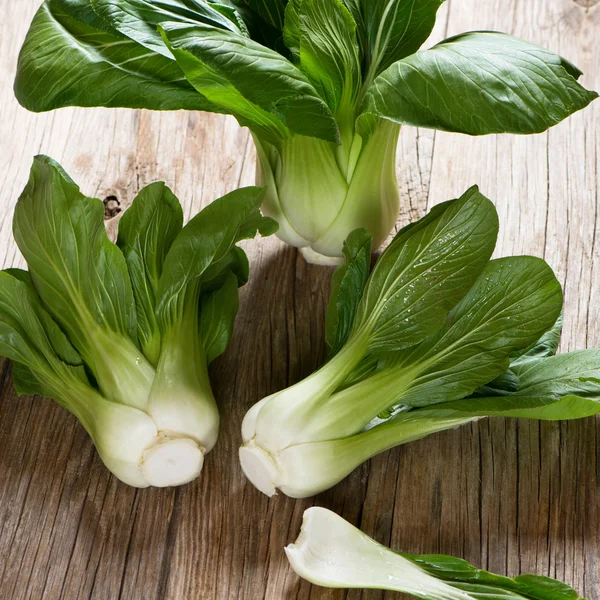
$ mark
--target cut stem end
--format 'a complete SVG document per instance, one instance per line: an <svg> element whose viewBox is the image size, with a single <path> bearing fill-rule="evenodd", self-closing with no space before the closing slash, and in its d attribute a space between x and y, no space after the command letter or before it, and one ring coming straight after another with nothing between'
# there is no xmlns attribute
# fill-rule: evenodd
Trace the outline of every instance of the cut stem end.
<svg viewBox="0 0 600 600"><path fill-rule="evenodd" d="M141 468L148 485L156 487L166 487L182 485L190 482L197 478L202 470L204 459L204 450L192 438L173 438L163 440L146 450L143 455Z"/></svg>
<svg viewBox="0 0 600 600"><path fill-rule="evenodd" d="M252 441L240 448L239 453L240 462L245 475L256 488L267 496L271 497L276 494L276 479L278 470L274 461L270 455L262 449L255 445L254 446Z"/></svg>

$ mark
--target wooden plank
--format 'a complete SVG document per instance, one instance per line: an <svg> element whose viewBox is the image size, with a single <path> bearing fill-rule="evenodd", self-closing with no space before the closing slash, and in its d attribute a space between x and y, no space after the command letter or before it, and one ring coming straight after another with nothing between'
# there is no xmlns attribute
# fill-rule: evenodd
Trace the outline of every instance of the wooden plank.
<svg viewBox="0 0 600 600"><path fill-rule="evenodd" d="M272 239L245 245L252 263L251 282L243 289L241 310L231 347L211 372L224 419L221 437L198 482L173 490L132 490L108 475L76 420L46 399L15 397L6 360L0 364L0 597L20 599L243 599L378 599L395 597L381 592L323 590L300 581L288 568L281 548L297 536L303 510L314 503L334 509L381 541L408 552L442 552L455 554L501 573L535 572L565 579L590 600L600 599L599 432L597 419L562 425L495 420L441 434L376 457L331 491L304 502L281 497L268 500L246 483L237 463L241 418L255 401L309 374L323 359L323 323L331 270L306 265L295 251ZM600 106L596 104L548 133L532 137L494 136L479 139L407 128L400 137L398 168L403 204L398 227L423 214L428 206L457 195L475 182L497 203L503 223L498 252L542 254L556 270L565 287L566 321L563 349L600 345L600 304L598 196ZM187 217L227 190L253 183L254 153L248 133L227 117L190 113L151 113L146 111L66 109L45 115L31 115L18 106L10 90L19 45L39 0L0 0L6 31L0 38L0 170L4 179L0 194L0 266L22 265L10 233L13 206L26 180L32 155L43 151L60 161L86 192L103 198L115 194L124 209L142 185L163 178L183 201ZM587 86L600 88L597 49L600 38L600 5L592 0L518 0L481 2L449 0L442 13L432 40L473 28L508 31L556 50L583 68Z"/></svg>

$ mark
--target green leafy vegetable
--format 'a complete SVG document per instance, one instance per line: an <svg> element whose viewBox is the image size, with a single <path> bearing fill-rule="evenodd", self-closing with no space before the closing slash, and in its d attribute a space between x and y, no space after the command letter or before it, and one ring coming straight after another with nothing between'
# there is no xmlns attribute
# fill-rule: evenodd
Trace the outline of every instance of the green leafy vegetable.
<svg viewBox="0 0 600 600"><path fill-rule="evenodd" d="M30 28L20 56L15 87L17 98L26 107L37 112L69 105L201 110L231 114L252 132L260 165L258 180L267 187L263 209L280 223L279 237L300 249L308 261L336 265L343 256L343 243L351 231L361 228L371 233L373 250L381 245L396 221L400 201L396 175L396 148L401 125L428 127L475 135L506 132L526 134L543 131L586 106L598 96L577 83L581 72L564 58L537 46L497 32L470 32L446 40L430 49L420 50L433 29L441 0L222 0L45 0Z"/></svg>
<svg viewBox="0 0 600 600"><path fill-rule="evenodd" d="M16 241L28 264L29 272L12 269L0 272L0 354L13 359L15 387L22 394L40 394L50 397L73 413L89 432L105 465L121 480L136 487L178 485L194 479L201 470L205 453L213 448L218 434L219 417L206 368L228 345L238 306L238 287L247 281L248 265L244 252L235 244L242 239L273 233L277 225L259 213L263 190L246 187L215 201L182 228L183 216L179 202L165 185L157 182L142 189L120 222L117 246L108 239L104 225L104 207L100 200L85 196L57 163L43 155L34 159L28 183L16 205L13 227Z"/></svg>
<svg viewBox="0 0 600 600"><path fill-rule="evenodd" d="M461 559L442 555L414 555L395 552L379 544L333 512L319 507L313 507L305 511L300 535L296 541L285 549L289 561L296 574L317 585L333 588L370 588L402 592L426 600L579 600L577 592L565 584L544 576L521 575L511 578L493 574L473 566Z"/></svg>
<svg viewBox="0 0 600 600"><path fill-rule="evenodd" d="M554 420L583 418L600 412L600 350L589 350L554 356L561 327L562 290L553 272L543 260L525 255L491 260L499 225L493 204L473 187L460 198L437 206L425 217L400 231L368 275L368 235L363 229L351 233L345 245L345 264L336 271L326 330L331 356L326 364L304 380L257 403L247 414L241 427L244 444L239 452L243 470L257 488L270 496L278 489L292 497L306 497L328 489L367 459L386 449L485 417L499 416Z"/></svg>

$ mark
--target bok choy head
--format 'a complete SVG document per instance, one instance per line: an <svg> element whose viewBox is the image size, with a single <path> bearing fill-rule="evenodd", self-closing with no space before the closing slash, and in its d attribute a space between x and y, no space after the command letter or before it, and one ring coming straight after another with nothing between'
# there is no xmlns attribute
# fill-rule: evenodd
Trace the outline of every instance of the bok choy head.
<svg viewBox="0 0 600 600"><path fill-rule="evenodd" d="M364 229L352 232L345 243L346 262L335 272L326 330L329 358L325 365L304 380L255 404L248 412L242 425L243 446L239 453L244 472L258 489L271 496L278 490L292 497L306 497L330 488L368 458L397 445L488 416L510 416L540 419L573 419L600 413L600 350L589 350L553 356L558 344L562 298L561 287L550 267L541 259L522 255L491 260L499 225L495 208L474 186L460 198L436 206L426 217L400 230L369 275L371 237Z"/></svg>
<svg viewBox="0 0 600 600"><path fill-rule="evenodd" d="M13 225L15 239L30 269L0 271L0 354L14 360L13 374L16 390L22 394L39 394L52 398L75 415L90 434L105 465L121 480L136 487L178 485L195 479L202 467L205 453L211 450L218 438L219 416L208 377L208 364L227 349L238 307L238 287L248 279L248 261L236 242L275 231L275 223L258 212L264 191L259 188L242 188L210 204L183 228L183 214L178 200L162 182L143 188L120 220L117 246L108 239L104 224L104 206L100 200L86 197L57 163L41 155L34 160L28 183L16 206Z"/></svg>
<svg viewBox="0 0 600 600"><path fill-rule="evenodd" d="M544 576L521 575L511 578L493 574L473 566L461 559L442 555L417 555L398 553L381 545L334 513L323 508L314 507L305 511L300 535L296 541L285 549L292 568L300 576L317 585L333 588L365 588L397 591L427 600L579 600L579 594L566 584Z"/></svg>
<svg viewBox="0 0 600 600"><path fill-rule="evenodd" d="M67 106L118 106L159 110L188 109L230 114L252 131L260 164L258 179L268 188L263 209L280 223L279 237L302 250L312 262L339 262L344 240L353 229L364 228L371 234L376 249L391 230L398 214L399 196L395 169L397 140L401 124L477 135L506 132L523 134L540 133L590 103L597 95L578 84L581 72L568 61L547 50L502 33L478 31L455 36L425 50L419 50L431 33L442 0L175 0L156 2L146 0L46 0L35 16L20 55L15 90L18 100L30 110L41 111Z"/></svg>

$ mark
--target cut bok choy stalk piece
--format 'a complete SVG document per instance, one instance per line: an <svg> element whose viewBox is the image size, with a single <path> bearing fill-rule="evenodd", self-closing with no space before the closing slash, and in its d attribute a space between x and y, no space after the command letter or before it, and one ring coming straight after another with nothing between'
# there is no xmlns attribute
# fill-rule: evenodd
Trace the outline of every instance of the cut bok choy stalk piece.
<svg viewBox="0 0 600 600"><path fill-rule="evenodd" d="M219 414L209 381L208 364L227 349L238 307L238 287L248 280L248 261L237 241L274 232L276 224L258 212L265 191L259 188L243 188L213 202L183 227L183 213L178 200L162 182L144 187L120 220L117 246L108 239L104 224L103 202L85 196L57 163L45 156L35 157L28 184L18 200L13 221L14 236L30 270L11 269L0 273L0 354L14 360L13 377L19 394L40 394L53 399L76 416L93 440L103 463L122 481L136 487L181 485L198 477L206 454L218 440Z"/></svg>
<svg viewBox="0 0 600 600"><path fill-rule="evenodd" d="M146 0L45 0L32 22L19 57L15 93L20 103L30 110L44 111L66 106L115 106L161 110L187 109L230 114L251 131L259 162L257 179L267 187L263 210L278 221L281 240L300 248L309 262L339 263L345 238L357 227L370 231L375 249L384 241L396 222L400 200L396 174L396 151L401 125L424 127L473 135L500 133L528 134L542 132L586 106L598 96L578 83L581 73L571 62L544 48L499 32L475 31L449 38L428 49L420 50L432 32L442 0L247 0L150 2Z"/></svg>
<svg viewBox="0 0 600 600"><path fill-rule="evenodd" d="M299 576L316 585L332 588L366 588L397 591L427 600L578 600L579 596L575 590L563 583L545 576L519 575L513 578L493 574L473 566L464 560L445 555L415 555L396 552L378 543L334 513L324 508L315 507L305 510L301 532L296 542L286 547L285 551L292 568Z"/></svg>
<svg viewBox="0 0 600 600"><path fill-rule="evenodd" d="M300 382L257 403L245 416L242 426L241 465L247 477L260 490L271 497L278 489L292 497L308 497L332 487L368 458L390 448L485 417L508 416L538 419L575 419L600 413L600 350L589 350L552 357L559 340L562 290L550 267L540 258L521 256L491 260L499 225L495 208L474 186L460 198L436 206L427 216L401 230L379 259L370 275L370 235L364 230L352 231L345 244L346 263L335 272L326 328L329 359L319 370Z"/></svg>

